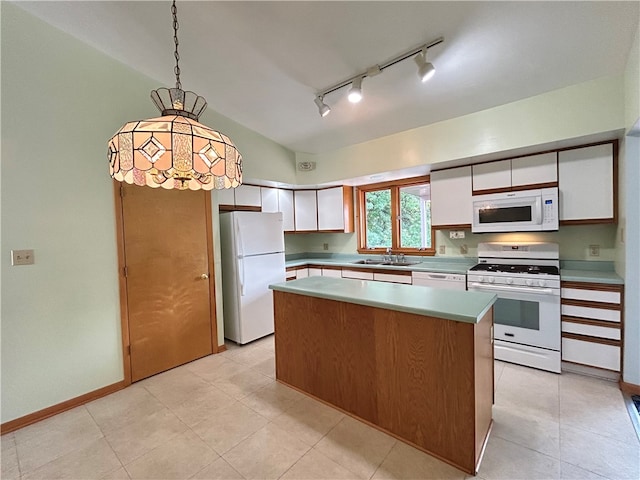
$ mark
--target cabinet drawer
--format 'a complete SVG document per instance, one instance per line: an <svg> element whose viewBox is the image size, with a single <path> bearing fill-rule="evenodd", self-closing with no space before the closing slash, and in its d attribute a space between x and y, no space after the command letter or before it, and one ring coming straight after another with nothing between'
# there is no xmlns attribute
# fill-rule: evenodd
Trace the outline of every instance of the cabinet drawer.
<svg viewBox="0 0 640 480"><path fill-rule="evenodd" d="M342 274L341 270L337 269L322 268L322 274L323 276L341 278Z"/></svg>
<svg viewBox="0 0 640 480"><path fill-rule="evenodd" d="M572 316L575 317L600 320L620 323L620 311L580 306L568 305L562 304L561 309L562 315Z"/></svg>
<svg viewBox="0 0 640 480"><path fill-rule="evenodd" d="M342 269L342 278L349 278L367 280L373 280L374 278L373 272L358 271L356 270Z"/></svg>
<svg viewBox="0 0 640 480"><path fill-rule="evenodd" d="M290 269L292 270L287 269L286 272L286 278L287 280L292 279L296 279L297 277L297 271L294 269Z"/></svg>
<svg viewBox="0 0 640 480"><path fill-rule="evenodd" d="M322 276L322 268L314 267L309 267L309 271L308 276Z"/></svg>
<svg viewBox="0 0 640 480"><path fill-rule="evenodd" d="M562 321L562 332L566 332L571 333L589 336L617 340L621 340L621 330L618 328L614 328L596 325L585 324L566 321Z"/></svg>
<svg viewBox="0 0 640 480"><path fill-rule="evenodd" d="M618 346L597 343L570 338L562 338L562 360L591 366L614 371L620 371L620 347Z"/></svg>
<svg viewBox="0 0 640 480"><path fill-rule="evenodd" d="M397 283L412 284L412 279L411 275L410 275L379 273L373 273L373 279L376 281L381 281Z"/></svg>
<svg viewBox="0 0 640 480"><path fill-rule="evenodd" d="M561 288L561 297L563 298L579 300L592 301L605 303L620 304L621 298L620 292L592 290L572 288Z"/></svg>

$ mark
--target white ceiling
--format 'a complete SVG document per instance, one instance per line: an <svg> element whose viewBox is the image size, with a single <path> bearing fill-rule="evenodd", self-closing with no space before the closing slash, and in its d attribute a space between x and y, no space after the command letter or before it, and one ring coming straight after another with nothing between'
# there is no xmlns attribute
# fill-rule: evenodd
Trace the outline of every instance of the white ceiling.
<svg viewBox="0 0 640 480"><path fill-rule="evenodd" d="M638 23L639 2L428 2L424 1L348 2L246 2L178 1L181 79L183 87L204 96L212 109L297 152L321 153L601 77L622 74ZM20 7L158 81L158 86L174 86L173 32L169 1L129 2L74 1L70 2L18 2ZM333 112L321 119L314 102L315 93L442 35L445 42L429 50L428 59L436 66L436 75L424 85L417 79L415 63L408 59L363 82L363 102L353 105L346 100L346 88L325 97ZM149 116L157 113L150 102Z"/></svg>

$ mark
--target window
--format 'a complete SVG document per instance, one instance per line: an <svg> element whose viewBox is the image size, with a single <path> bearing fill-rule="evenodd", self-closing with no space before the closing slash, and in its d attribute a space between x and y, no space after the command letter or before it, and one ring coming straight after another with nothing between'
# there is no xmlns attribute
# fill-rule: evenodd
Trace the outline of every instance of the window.
<svg viewBox="0 0 640 480"><path fill-rule="evenodd" d="M429 255L436 254L431 225L430 192L429 176L405 180L358 187L357 193L359 216L359 246L358 251L362 253L379 252L384 252L389 248L395 252L410 253L419 253Z"/></svg>

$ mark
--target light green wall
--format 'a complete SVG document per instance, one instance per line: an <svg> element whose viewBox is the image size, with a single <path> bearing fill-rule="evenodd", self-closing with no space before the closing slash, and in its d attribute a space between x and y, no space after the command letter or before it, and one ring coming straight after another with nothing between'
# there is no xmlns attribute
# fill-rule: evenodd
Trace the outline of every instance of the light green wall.
<svg viewBox="0 0 640 480"><path fill-rule="evenodd" d="M139 98L136 88L148 89L152 85L115 62L107 62L88 47L48 27L11 4L2 1L2 206L2 423L118 381L123 379L113 196L106 157L105 141L126 118L144 111L144 97ZM35 249L35 266L10 267L10 249ZM114 109L114 100L121 105Z"/></svg>
<svg viewBox="0 0 640 480"><path fill-rule="evenodd" d="M629 54L625 72L624 82L625 94L625 125L628 132L635 124L640 117L640 28L638 28Z"/></svg>
<svg viewBox="0 0 640 480"><path fill-rule="evenodd" d="M449 231L436 231L436 246L445 246L445 255L437 254L436 257L464 257L473 258L477 257L477 247L479 242L504 241L536 241L555 242L560 244L560 253L563 260L611 261L615 260L616 232L616 225L590 225L586 226L562 226L558 232L521 233L497 234L473 234L469 231L465 231L465 239L449 239ZM332 253L357 254L357 234L323 234L287 234L285 238L286 254L307 252L314 253ZM600 256L596 257L589 256L589 245L600 245ZM459 248L463 245L467 247L467 254L461 254ZM328 244L328 250L324 250L324 243Z"/></svg>
<svg viewBox="0 0 640 480"><path fill-rule="evenodd" d="M623 381L640 386L640 300L637 294L640 290L640 27L639 25L628 59L625 78L625 115L627 136L624 141L624 150L621 154L620 186L621 216L619 239L624 240L624 244L619 244L619 253L616 264L617 270L625 275L625 331L624 368Z"/></svg>
<svg viewBox="0 0 640 480"><path fill-rule="evenodd" d="M1 184L1 275L2 279L1 334L1 419L3 423L119 381L123 379L113 192L106 157L106 141L124 122L156 115L157 111L149 99L150 90L163 86L37 19L14 4L1 2L2 117L1 132L2 175ZM294 157L290 151L220 115L208 110L201 120L225 132L235 141L243 155L245 175L288 182L295 178ZM35 266L10 267L10 249L35 249ZM219 251L215 263L219 270ZM224 337L219 329L220 343Z"/></svg>
<svg viewBox="0 0 640 480"><path fill-rule="evenodd" d="M625 111L623 98L624 76L606 77L561 89L486 110L391 135L328 153L316 155L297 153L298 161L316 161L317 169L310 172L297 172L297 183L307 185L319 184L426 164L432 164L528 147L605 132L623 129Z"/></svg>

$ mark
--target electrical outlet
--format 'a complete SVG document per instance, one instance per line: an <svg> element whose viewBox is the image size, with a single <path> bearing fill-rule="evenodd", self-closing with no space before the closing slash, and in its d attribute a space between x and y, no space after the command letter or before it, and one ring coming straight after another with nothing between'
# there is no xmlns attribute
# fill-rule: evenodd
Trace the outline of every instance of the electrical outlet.
<svg viewBox="0 0 640 480"><path fill-rule="evenodd" d="M327 243L323 243L323 250L325 250L325 251L329 249L329 244Z"/></svg>
<svg viewBox="0 0 640 480"><path fill-rule="evenodd" d="M35 260L34 255L34 250L11 250L11 258L12 266L29 265L34 264Z"/></svg>
<svg viewBox="0 0 640 480"><path fill-rule="evenodd" d="M444 255L446 252L446 246L444 245L440 245L439 248L439 254Z"/></svg>
<svg viewBox="0 0 640 480"><path fill-rule="evenodd" d="M455 231L450 231L449 234L449 238L452 239L458 238L457 237L457 232Z"/></svg>
<svg viewBox="0 0 640 480"><path fill-rule="evenodd" d="M464 239L465 237L465 232L463 231L458 231L457 234L458 232L458 237L456 238L460 239Z"/></svg>
<svg viewBox="0 0 640 480"><path fill-rule="evenodd" d="M468 253L468 246L465 244L460 246L460 254L464 255Z"/></svg>
<svg viewBox="0 0 640 480"><path fill-rule="evenodd" d="M598 245L590 245L589 248L589 256L594 256L596 257L600 255L600 246Z"/></svg>

